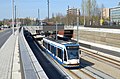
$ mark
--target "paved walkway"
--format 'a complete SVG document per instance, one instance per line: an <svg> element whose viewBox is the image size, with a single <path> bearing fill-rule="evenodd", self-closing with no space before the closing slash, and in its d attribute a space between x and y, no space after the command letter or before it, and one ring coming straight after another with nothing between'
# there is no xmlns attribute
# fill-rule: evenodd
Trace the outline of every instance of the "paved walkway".
<svg viewBox="0 0 120 79"><path fill-rule="evenodd" d="M19 62L17 61L19 61L19 57L17 56L19 56L18 52L17 48L18 50L18 45L17 47L18 43L17 44L18 38L17 40L18 36L18 31L16 31L15 35L11 35L9 38L1 48L0 51L0 79L21 79L20 66Z"/></svg>

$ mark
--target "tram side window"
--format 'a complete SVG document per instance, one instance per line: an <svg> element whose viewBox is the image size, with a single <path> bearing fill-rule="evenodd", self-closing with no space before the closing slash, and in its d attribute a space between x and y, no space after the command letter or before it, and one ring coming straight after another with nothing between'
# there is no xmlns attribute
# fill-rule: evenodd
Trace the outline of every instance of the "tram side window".
<svg viewBox="0 0 120 79"><path fill-rule="evenodd" d="M67 61L66 52L64 49L64 61Z"/></svg>
<svg viewBox="0 0 120 79"><path fill-rule="evenodd" d="M47 43L43 41L43 45L46 49L47 47Z"/></svg>
<svg viewBox="0 0 120 79"><path fill-rule="evenodd" d="M50 50L50 44L48 44L48 50Z"/></svg>
<svg viewBox="0 0 120 79"><path fill-rule="evenodd" d="M54 46L51 45L51 52L54 53Z"/></svg>
<svg viewBox="0 0 120 79"><path fill-rule="evenodd" d="M62 50L58 48L58 57L61 59L63 59L62 52Z"/></svg>
<svg viewBox="0 0 120 79"><path fill-rule="evenodd" d="M43 46L45 46L45 42L43 40Z"/></svg>

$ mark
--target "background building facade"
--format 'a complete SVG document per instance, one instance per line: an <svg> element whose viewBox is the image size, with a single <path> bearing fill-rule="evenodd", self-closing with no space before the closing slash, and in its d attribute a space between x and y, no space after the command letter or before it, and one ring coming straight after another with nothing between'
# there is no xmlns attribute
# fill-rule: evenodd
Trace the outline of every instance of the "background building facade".
<svg viewBox="0 0 120 79"><path fill-rule="evenodd" d="M110 21L113 22L120 22L120 7L114 7L116 8L111 8L110 11Z"/></svg>
<svg viewBox="0 0 120 79"><path fill-rule="evenodd" d="M110 15L109 17L109 13L110 9L108 8L103 8L103 13L102 11L103 16L101 16L105 19L109 19Z"/></svg>
<svg viewBox="0 0 120 79"><path fill-rule="evenodd" d="M80 10L76 8L70 8L67 10L67 14L72 15L77 15L77 12L79 12L79 16L80 14ZM77 10L78 10L79 11L77 11Z"/></svg>
<svg viewBox="0 0 120 79"><path fill-rule="evenodd" d="M73 25L73 26L77 24L76 21L77 21L77 17L80 17L80 9L74 8L69 8L68 6L67 13L67 21L68 25Z"/></svg>

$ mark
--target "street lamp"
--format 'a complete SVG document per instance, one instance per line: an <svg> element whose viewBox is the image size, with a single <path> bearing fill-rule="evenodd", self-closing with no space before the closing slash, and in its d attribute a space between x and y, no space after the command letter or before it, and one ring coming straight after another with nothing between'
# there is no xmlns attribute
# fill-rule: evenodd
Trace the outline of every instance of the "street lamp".
<svg viewBox="0 0 120 79"><path fill-rule="evenodd" d="M86 23L85 11L85 0L83 4L84 8L83 6L84 10L83 11L84 17L84 27Z"/></svg>
<svg viewBox="0 0 120 79"><path fill-rule="evenodd" d="M79 43L78 33L79 29L78 26L79 28L79 9L77 9L77 43Z"/></svg>
<svg viewBox="0 0 120 79"><path fill-rule="evenodd" d="M12 0L12 23L13 35L14 33L14 0Z"/></svg>

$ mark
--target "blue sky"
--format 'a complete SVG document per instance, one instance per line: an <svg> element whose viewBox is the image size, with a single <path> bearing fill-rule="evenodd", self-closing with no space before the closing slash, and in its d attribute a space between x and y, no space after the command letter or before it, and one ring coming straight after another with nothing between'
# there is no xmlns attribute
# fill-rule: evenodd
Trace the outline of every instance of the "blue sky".
<svg viewBox="0 0 120 79"><path fill-rule="evenodd" d="M38 7L40 10L40 18L42 19L46 17L47 17L47 0L15 0L15 3L17 7L17 17L30 17L37 18L38 15L37 14ZM56 14L57 13L62 13L64 16L66 13L66 11L69 4L70 8L73 7L77 8L81 8L81 0L49 0L50 2L50 15L51 17L52 13ZM12 18L12 0L0 0L0 20L4 19L5 18L9 19ZM118 5L119 0L96 0L99 6L101 6L102 2L104 5L104 6L109 8L114 7Z"/></svg>

